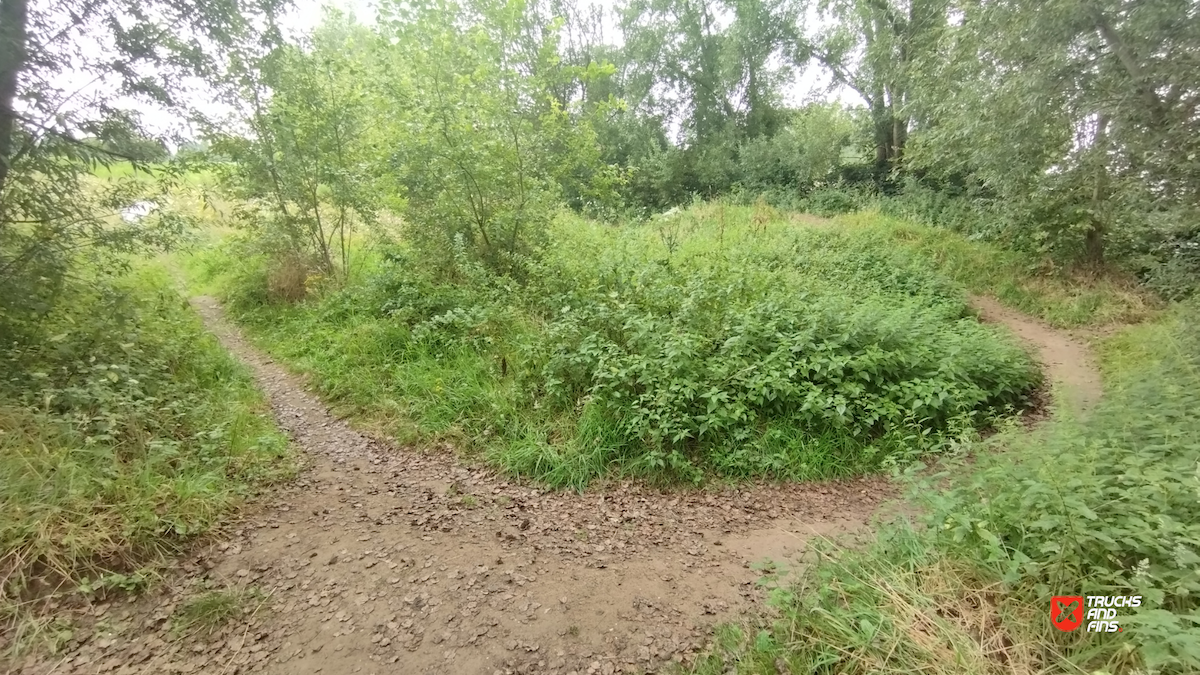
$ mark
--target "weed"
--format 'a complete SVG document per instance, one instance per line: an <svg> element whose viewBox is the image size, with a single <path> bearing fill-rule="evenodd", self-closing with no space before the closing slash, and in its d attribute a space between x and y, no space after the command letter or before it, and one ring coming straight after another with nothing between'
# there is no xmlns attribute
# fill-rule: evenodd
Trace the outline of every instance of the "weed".
<svg viewBox="0 0 1200 675"><path fill-rule="evenodd" d="M241 274L229 248L209 251L190 267L203 279L218 279L253 334L278 357L312 375L318 389L340 409L405 440L432 439L450 442L507 470L559 486L582 487L595 478L615 473L668 482L699 482L709 475L805 480L859 474L934 451L1020 407L1039 377L1022 349L994 329L971 321L962 287L930 268L929 260L870 233L794 227L766 204L749 207L702 204L651 223L617 229L563 215L541 257L523 262L522 285L462 258L452 272L427 267L405 246L393 246L374 259L360 255L359 279L299 305L283 305L243 286L261 277Z"/></svg>
<svg viewBox="0 0 1200 675"><path fill-rule="evenodd" d="M37 615L22 611L11 605L0 609L0 619L6 627L6 643L0 651L0 657L14 661L21 656L28 653L41 653L58 654L75 635L75 626L67 619L59 616Z"/></svg>
<svg viewBox="0 0 1200 675"><path fill-rule="evenodd" d="M190 634L198 632L212 633L230 621L256 613L267 602L268 596L256 587L230 589L210 590L188 599L178 607L172 619L172 630L177 634Z"/></svg>
<svg viewBox="0 0 1200 675"><path fill-rule="evenodd" d="M995 435L987 442L1004 450L944 464L944 471L915 481L913 493L927 514L918 528L897 524L883 526L876 541L864 551L825 550L797 584L772 593L777 619L719 631L715 648L695 665L694 673L764 673L791 672L886 673L989 673L1012 672L1194 673L1200 668L1200 633L1195 622L1200 592L1195 572L1200 548L1200 508L1195 498L1200 434L1200 343L1193 329L1200 306L1179 306L1161 321L1128 329L1107 341L1103 352L1109 392L1086 422L1061 417L1031 434L1016 430ZM1122 632L1102 635L1056 630L1047 615L1051 595L1141 595L1144 603L1120 616Z"/></svg>
<svg viewBox="0 0 1200 675"><path fill-rule="evenodd" d="M976 293L994 296L1005 304L1041 318L1053 325L1063 327L1137 322L1152 316L1163 304L1137 288L1135 280L1114 273L1099 275L1059 268L1048 261L982 242L970 241L951 231L917 224L868 211L837 217L831 227L846 229L879 246L901 246L933 265L938 271Z"/></svg>

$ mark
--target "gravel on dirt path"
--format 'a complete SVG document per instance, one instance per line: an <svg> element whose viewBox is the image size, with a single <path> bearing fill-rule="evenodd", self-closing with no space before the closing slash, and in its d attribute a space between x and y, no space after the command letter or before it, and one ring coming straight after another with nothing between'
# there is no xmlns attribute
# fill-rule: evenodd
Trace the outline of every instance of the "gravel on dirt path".
<svg viewBox="0 0 1200 675"><path fill-rule="evenodd" d="M883 477L800 485L753 484L671 492L628 482L582 493L553 491L457 460L450 448L399 448L361 433L336 417L296 377L246 341L213 298L200 297L191 302L223 345L250 367L278 422L302 451L307 467L295 481L263 498L258 510L180 563L178 576L160 592L136 601L94 605L84 610L85 624L60 657L24 664L23 673L275 673L289 675L375 673L555 673L598 674L655 672L671 662L688 661L707 643L714 623L735 618L762 598L760 560L772 559L786 568L796 565L815 536L849 540L866 533L865 523L896 491ZM179 635L171 630L176 609L206 588L254 589L265 595L261 605L212 634Z"/></svg>

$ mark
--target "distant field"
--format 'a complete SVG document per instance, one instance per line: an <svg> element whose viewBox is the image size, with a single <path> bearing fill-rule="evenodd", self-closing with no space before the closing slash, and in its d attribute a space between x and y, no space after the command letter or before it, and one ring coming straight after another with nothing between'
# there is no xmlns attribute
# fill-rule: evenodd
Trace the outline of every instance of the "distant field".
<svg viewBox="0 0 1200 675"><path fill-rule="evenodd" d="M140 170L128 161L113 162L107 165L99 164L93 167L92 174L98 178L107 180L136 178L146 180L150 180L162 174L154 164ZM183 185L202 187L215 185L217 178L215 173L210 170L194 170L183 175L182 179Z"/></svg>

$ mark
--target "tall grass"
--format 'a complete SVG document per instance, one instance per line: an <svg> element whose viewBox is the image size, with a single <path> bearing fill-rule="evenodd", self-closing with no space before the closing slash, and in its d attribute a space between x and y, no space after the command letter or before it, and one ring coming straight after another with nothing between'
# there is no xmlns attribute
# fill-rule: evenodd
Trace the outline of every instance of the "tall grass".
<svg viewBox="0 0 1200 675"><path fill-rule="evenodd" d="M992 295L1007 305L1043 319L1054 326L1067 327L1137 322L1152 317L1163 304L1137 285L1135 280L1111 270L1101 274L1058 267L1048 258L1020 252L983 242L968 240L956 232L883 215L876 211L864 211L835 217L830 226L857 232L862 236L908 250L926 260L940 272L974 293Z"/></svg>
<svg viewBox="0 0 1200 675"><path fill-rule="evenodd" d="M287 475L293 469L285 438L275 428L247 373L206 333L161 269L147 267L118 280L99 275L68 293L51 314L0 353L0 508L0 578L5 619L19 622L27 604L72 592L101 593L117 588L136 590L154 577L154 569L189 540L218 526L258 485Z"/></svg>
<svg viewBox="0 0 1200 675"><path fill-rule="evenodd" d="M928 514L915 525L885 525L874 545L863 551L833 551L810 567L802 582L775 594L773 614L747 627L730 627L694 672L963 673L1191 673L1200 670L1200 584L1196 572L1200 549L1200 442L1200 344L1193 330L1200 306L1178 306L1159 321L1130 328L1106 341L1104 352L1109 394L1088 420L1059 419L1030 434L1020 429L994 436L973 461L948 464L942 474L918 481L913 494ZM1120 633L1063 632L1051 627L1050 595L1141 595L1142 607L1120 612Z"/></svg>

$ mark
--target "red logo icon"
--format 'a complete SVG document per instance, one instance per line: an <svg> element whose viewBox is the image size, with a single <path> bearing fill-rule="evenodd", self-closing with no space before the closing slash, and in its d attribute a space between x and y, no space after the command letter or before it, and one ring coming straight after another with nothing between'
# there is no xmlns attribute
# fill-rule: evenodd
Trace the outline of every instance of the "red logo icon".
<svg viewBox="0 0 1200 675"><path fill-rule="evenodd" d="M1083 618L1083 596L1053 596L1051 602L1051 620L1055 628L1064 631L1073 631L1081 625Z"/></svg>

